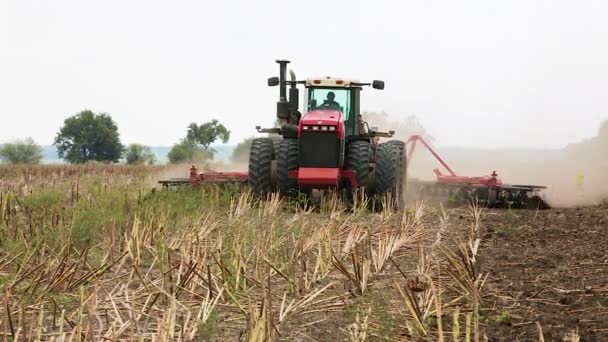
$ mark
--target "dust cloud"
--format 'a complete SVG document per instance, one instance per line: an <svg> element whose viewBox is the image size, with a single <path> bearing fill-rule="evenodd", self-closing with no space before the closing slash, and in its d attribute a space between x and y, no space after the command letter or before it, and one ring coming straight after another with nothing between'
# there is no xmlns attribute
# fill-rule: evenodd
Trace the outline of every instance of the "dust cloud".
<svg viewBox="0 0 608 342"><path fill-rule="evenodd" d="M213 162L209 164L209 169L218 172L248 172L248 162L234 162L216 161L218 162Z"/></svg>
<svg viewBox="0 0 608 342"><path fill-rule="evenodd" d="M484 176L496 171L504 184L541 185L548 187L542 193L546 201L553 207L567 207L591 205L608 198L608 186L607 182L608 164L604 163L582 163L575 161L561 159L555 160L493 160L489 161L466 159L452 159L447 161L457 175L470 176ZM439 164L430 160L417 158L423 152L418 152L410 163L408 170L408 177L426 180L434 180L435 176L432 170L438 167L443 173L448 174Z"/></svg>
<svg viewBox="0 0 608 342"><path fill-rule="evenodd" d="M193 164L187 164L181 163L179 164L168 164L164 165L151 174L146 177L145 181L146 185L155 188L160 188L158 181L163 180L168 180L174 178L185 178L189 177L190 168Z"/></svg>

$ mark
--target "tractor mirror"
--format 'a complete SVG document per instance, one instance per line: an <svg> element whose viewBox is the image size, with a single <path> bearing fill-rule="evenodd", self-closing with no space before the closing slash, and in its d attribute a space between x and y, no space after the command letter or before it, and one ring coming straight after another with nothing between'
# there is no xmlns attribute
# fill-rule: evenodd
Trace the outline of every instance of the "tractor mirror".
<svg viewBox="0 0 608 342"><path fill-rule="evenodd" d="M268 82L267 82L270 87L279 85L279 81L280 82L278 77L270 77L269 79L268 77Z"/></svg>
<svg viewBox="0 0 608 342"><path fill-rule="evenodd" d="M380 90L384 89L385 83L384 85L384 81L378 80L374 80L372 84L372 86L374 89L378 89Z"/></svg>

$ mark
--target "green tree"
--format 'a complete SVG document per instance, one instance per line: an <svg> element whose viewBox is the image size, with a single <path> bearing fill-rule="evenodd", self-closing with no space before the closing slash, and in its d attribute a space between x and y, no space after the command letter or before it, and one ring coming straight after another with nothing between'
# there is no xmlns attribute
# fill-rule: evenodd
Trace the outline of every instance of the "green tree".
<svg viewBox="0 0 608 342"><path fill-rule="evenodd" d="M169 162L174 164L184 162L197 163L201 163L213 158L213 154L200 146L195 142L184 137L179 143L174 145L168 153L167 157L168 157Z"/></svg>
<svg viewBox="0 0 608 342"><path fill-rule="evenodd" d="M210 147L210 145L219 139L224 143L228 142L230 135L230 131L222 124L218 120L214 119L210 121L199 125L192 123L188 126L187 139L195 142L201 145L203 149L209 152L213 155L215 150Z"/></svg>
<svg viewBox="0 0 608 342"><path fill-rule="evenodd" d="M188 127L186 137L177 144L173 146L168 154L168 158L171 163L176 163L188 161L191 162L203 162L213 158L216 151L210 146L218 139L225 143L229 140L230 132L226 127L217 120L215 119L200 125L192 122Z"/></svg>
<svg viewBox="0 0 608 342"><path fill-rule="evenodd" d="M6 143L0 147L0 158L5 162L13 164L39 164L42 158L42 148L37 144L36 144L32 138L28 138L21 140L16 140L10 143Z"/></svg>
<svg viewBox="0 0 608 342"><path fill-rule="evenodd" d="M243 162L247 162L249 158L249 153L252 142L255 138L248 138L237 144L233 151L231 156L231 160L236 163Z"/></svg>
<svg viewBox="0 0 608 342"><path fill-rule="evenodd" d="M156 160L156 156L149 147L139 144L133 143L128 146L125 152L125 156L126 164L146 164L151 165L155 164Z"/></svg>
<svg viewBox="0 0 608 342"><path fill-rule="evenodd" d="M64 159L72 163L84 163L88 161L113 162L118 162L122 155L125 147L121 144L117 126L108 113L104 113L96 114L89 110L85 110L73 116L67 118L57 134L54 144L58 149L59 157Z"/></svg>

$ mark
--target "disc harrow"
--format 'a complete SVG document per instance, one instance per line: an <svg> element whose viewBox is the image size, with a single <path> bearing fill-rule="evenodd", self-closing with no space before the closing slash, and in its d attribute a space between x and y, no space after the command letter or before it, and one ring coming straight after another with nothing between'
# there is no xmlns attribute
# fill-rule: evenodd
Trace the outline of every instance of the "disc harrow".
<svg viewBox="0 0 608 342"><path fill-rule="evenodd" d="M408 156L408 166L419 141L449 173L444 175L438 168L433 170L436 177L436 181L425 181L417 179L409 179L407 193L408 199L419 199L423 198L428 200L456 206L471 202L475 202L480 205L492 208L533 209L550 209L549 205L543 197L542 191L547 186L516 184L505 184L499 179L496 170L488 176L481 176L473 177L457 175L453 170L421 136L415 135L409 138L405 145L409 145Z"/></svg>

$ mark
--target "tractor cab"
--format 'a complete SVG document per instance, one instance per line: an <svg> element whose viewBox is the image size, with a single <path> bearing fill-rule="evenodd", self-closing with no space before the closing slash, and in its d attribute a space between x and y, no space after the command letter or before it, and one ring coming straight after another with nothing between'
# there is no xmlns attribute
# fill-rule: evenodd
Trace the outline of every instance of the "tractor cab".
<svg viewBox="0 0 608 342"><path fill-rule="evenodd" d="M305 96L307 105L306 112L309 113L314 111L333 110L340 112L345 126L345 135L350 136L355 134L356 121L358 114L358 97L354 94L359 92L355 88L351 87L351 80L326 77L324 78L311 78L306 80Z"/></svg>
<svg viewBox="0 0 608 342"><path fill-rule="evenodd" d="M363 124L360 114L360 92L363 85L367 85L354 80L340 78L322 77L310 78L305 80L307 105L306 111L309 112L317 110L337 110L342 114L345 126L345 135L348 137L364 134ZM374 81L372 85L376 89L384 89L384 82L380 81Z"/></svg>
<svg viewBox="0 0 608 342"><path fill-rule="evenodd" d="M307 111L322 109L332 109L341 111L344 115L349 115L352 108L351 101L352 96L351 95L352 92L350 87L343 86L337 87L335 83L344 84L344 80L340 79L333 79L328 77L324 79L306 79L307 101L308 106Z"/></svg>
<svg viewBox="0 0 608 342"><path fill-rule="evenodd" d="M340 119L345 127L343 132L345 137L358 139L365 138L361 135L377 134L373 132L366 132L360 114L360 92L364 86L371 86L375 89L384 89L384 82L376 79L371 83L362 83L356 80L330 77L316 77L303 80L297 80L294 73L290 70L290 79L287 78L287 65L290 61L282 60L276 60L280 67L279 77L268 78L268 86L279 86L279 100L277 104L277 116L282 127L268 128L255 127L261 133L272 133L280 135L286 138L297 138L297 133L302 127L301 119L303 119L299 103L300 97L298 85L304 85L304 97L305 103L302 109L304 116L313 112L312 117L333 117L332 111L340 112Z"/></svg>

